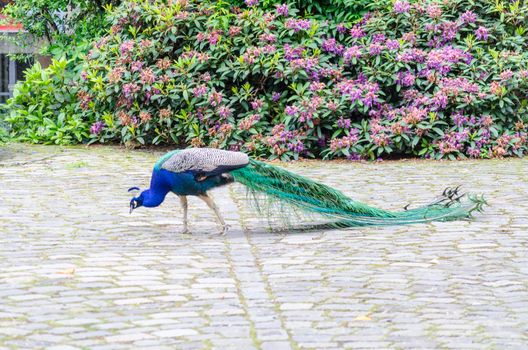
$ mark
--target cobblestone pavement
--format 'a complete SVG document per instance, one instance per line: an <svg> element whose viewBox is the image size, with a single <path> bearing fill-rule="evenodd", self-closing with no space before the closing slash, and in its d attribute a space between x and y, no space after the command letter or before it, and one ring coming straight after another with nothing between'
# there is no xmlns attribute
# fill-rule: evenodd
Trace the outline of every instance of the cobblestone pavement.
<svg viewBox="0 0 528 350"><path fill-rule="evenodd" d="M411 226L281 233L269 232L266 221L255 219L237 185L217 190L214 196L232 227L226 237L208 234L219 231L212 214L198 199L189 201L192 236L180 235L182 214L177 197L171 195L161 207L149 210L142 208L129 215L127 187L148 185L151 166L160 153L128 151L118 148L65 148L10 145L0 149L0 349L220 349L225 350L350 349L528 349L528 160L511 159L492 161L437 162L407 161L359 164L312 162L288 165L289 168L340 189L359 200L390 209L428 201L448 185L463 183L467 189L486 194L491 206L473 221L425 224Z"/></svg>

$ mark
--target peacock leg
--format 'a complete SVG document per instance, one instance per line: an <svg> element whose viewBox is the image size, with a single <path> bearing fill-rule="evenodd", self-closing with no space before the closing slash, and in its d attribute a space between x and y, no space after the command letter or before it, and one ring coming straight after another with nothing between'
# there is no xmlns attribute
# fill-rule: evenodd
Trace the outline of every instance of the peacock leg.
<svg viewBox="0 0 528 350"><path fill-rule="evenodd" d="M219 211L219 210L215 203L213 199L206 194L204 195L199 195L198 197L206 203L210 209L212 209L216 215L222 227L221 235L225 235L229 227L225 222Z"/></svg>
<svg viewBox="0 0 528 350"><path fill-rule="evenodd" d="M185 196L179 196L181 205L183 209L183 229L182 234L190 234L190 232L188 229L188 222L187 218L188 214L188 204L187 197Z"/></svg>

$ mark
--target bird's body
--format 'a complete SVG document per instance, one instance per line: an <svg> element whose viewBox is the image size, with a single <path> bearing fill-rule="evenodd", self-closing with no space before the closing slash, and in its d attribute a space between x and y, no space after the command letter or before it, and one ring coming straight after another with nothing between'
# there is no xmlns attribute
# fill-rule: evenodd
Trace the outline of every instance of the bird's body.
<svg viewBox="0 0 528 350"><path fill-rule="evenodd" d="M335 189L277 167L251 159L244 153L205 148L172 151L161 157L154 166L151 179L150 188L131 200L131 211L140 206L155 207L161 204L170 191L179 196L184 210L184 232L188 233L187 222L187 196L196 196L203 200L215 213L223 228L224 234L227 227L217 207L208 195L208 191L235 181L245 185L256 208L262 212L262 208L292 206L298 211L320 215L325 218L325 225L345 227L373 225L395 225L435 221L443 221L466 218L475 210L480 211L485 203L482 197L459 195L457 189L446 189L442 195L432 203L418 208L394 212L378 209L352 199Z"/></svg>

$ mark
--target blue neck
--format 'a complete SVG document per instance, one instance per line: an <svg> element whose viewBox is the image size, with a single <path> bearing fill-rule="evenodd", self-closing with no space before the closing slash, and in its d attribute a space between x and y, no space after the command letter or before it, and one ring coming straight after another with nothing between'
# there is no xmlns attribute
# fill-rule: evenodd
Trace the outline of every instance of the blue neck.
<svg viewBox="0 0 528 350"><path fill-rule="evenodd" d="M146 190L142 193L143 195L143 206L148 207L156 207L160 205L164 200L166 195L167 195L168 191L160 188L153 188L155 189L150 189Z"/></svg>
<svg viewBox="0 0 528 350"><path fill-rule="evenodd" d="M148 207L155 207L160 205L164 200L167 194L171 189L170 178L167 174L171 174L165 171L154 170L152 176L150 185L150 189L144 191L143 196L144 194L143 206Z"/></svg>

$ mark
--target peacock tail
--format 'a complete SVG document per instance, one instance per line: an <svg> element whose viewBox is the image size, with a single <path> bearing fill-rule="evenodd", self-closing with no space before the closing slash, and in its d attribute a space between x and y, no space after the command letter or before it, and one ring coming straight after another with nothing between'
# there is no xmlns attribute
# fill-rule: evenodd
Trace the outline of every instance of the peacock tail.
<svg viewBox="0 0 528 350"><path fill-rule="evenodd" d="M293 208L296 213L309 214L314 214L325 219L321 224L337 227L347 227L377 225L399 225L437 221L447 221L468 218L475 211L481 211L486 203L482 196L459 194L458 188L444 190L441 196L431 203L417 208L399 211L389 211L373 207L361 202L353 200L337 190L286 170L272 165L251 159L246 167L231 171L234 180L246 186L249 198L254 207L261 213L267 210L267 216L277 213L281 213Z"/></svg>

